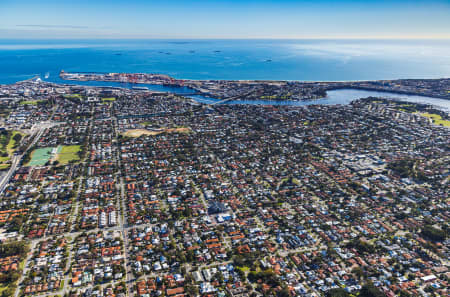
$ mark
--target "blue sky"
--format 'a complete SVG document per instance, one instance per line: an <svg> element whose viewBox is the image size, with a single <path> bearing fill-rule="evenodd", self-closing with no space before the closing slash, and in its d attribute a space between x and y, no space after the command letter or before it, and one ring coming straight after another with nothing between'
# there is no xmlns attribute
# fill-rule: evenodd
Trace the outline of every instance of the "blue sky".
<svg viewBox="0 0 450 297"><path fill-rule="evenodd" d="M307 1L280 0L276 1L262 0L222 0L194 1L144 0L79 0L75 1L57 0L0 0L0 37L5 39L14 38L56 38L105 38L109 39L122 38L450 38L450 1L431 0L425 1L384 0L352 1L313 0Z"/></svg>

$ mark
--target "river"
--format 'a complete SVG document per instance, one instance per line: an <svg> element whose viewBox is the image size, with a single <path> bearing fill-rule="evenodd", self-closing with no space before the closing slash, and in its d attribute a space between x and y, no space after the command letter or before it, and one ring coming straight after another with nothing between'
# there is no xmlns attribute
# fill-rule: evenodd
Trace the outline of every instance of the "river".
<svg viewBox="0 0 450 297"><path fill-rule="evenodd" d="M254 100L241 100L229 101L222 104L238 104L261 105L279 105L302 106L317 104L348 104L354 100L371 96L375 97L392 98L415 103L423 103L432 105L440 109L450 112L450 100L422 96L399 94L395 93L350 89L340 89L327 92L327 97L314 100L292 101ZM146 87L150 90L161 92L168 92L176 94L182 94L198 102L210 104L221 100L199 95L195 95L196 91L187 87L182 87L168 86L149 84L127 84L116 82L92 81L71 81L63 80L58 77L54 77L51 79L45 79L45 81L59 83L89 86L110 87L118 87L131 89L133 86Z"/></svg>

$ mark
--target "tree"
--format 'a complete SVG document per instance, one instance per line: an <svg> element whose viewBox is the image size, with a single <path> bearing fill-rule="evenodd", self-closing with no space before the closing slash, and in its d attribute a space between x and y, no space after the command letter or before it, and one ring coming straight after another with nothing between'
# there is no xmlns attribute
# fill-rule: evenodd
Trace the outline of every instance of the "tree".
<svg viewBox="0 0 450 297"><path fill-rule="evenodd" d="M222 272L221 273L220 271L216 273L214 277L214 279L218 281L221 285L224 281L224 278Z"/></svg>
<svg viewBox="0 0 450 297"><path fill-rule="evenodd" d="M360 267L356 267L352 270L352 274L353 273L360 279L364 276L364 272Z"/></svg>
<svg viewBox="0 0 450 297"><path fill-rule="evenodd" d="M373 283L369 283L365 285L361 289L359 297L385 297L385 294L373 285Z"/></svg>
<svg viewBox="0 0 450 297"><path fill-rule="evenodd" d="M364 254L368 253L371 254L375 252L375 247L368 242L360 240L361 239L356 239L352 241L350 241L347 245L347 247L351 248L355 248L359 253Z"/></svg>
<svg viewBox="0 0 450 297"><path fill-rule="evenodd" d="M444 230L436 228L430 225L423 226L421 234L426 237L432 240L437 241L443 241L447 238L447 234Z"/></svg>
<svg viewBox="0 0 450 297"><path fill-rule="evenodd" d="M13 296L16 288L14 286L10 286L2 292L1 297L8 297Z"/></svg>
<svg viewBox="0 0 450 297"><path fill-rule="evenodd" d="M332 289L326 292L325 296L328 297L348 297L350 296L348 292L341 288L335 288L337 289Z"/></svg>
<svg viewBox="0 0 450 297"><path fill-rule="evenodd" d="M18 133L14 135L13 140L14 140L16 144L18 144L22 138L22 135L19 133Z"/></svg>
<svg viewBox="0 0 450 297"><path fill-rule="evenodd" d="M24 257L28 251L28 245L23 241L18 241L16 242L7 243L3 244L0 244L0 256L1 258L15 255L20 255L18 256Z"/></svg>
<svg viewBox="0 0 450 297"><path fill-rule="evenodd" d="M411 294L406 291L402 291L404 290L400 291L400 292L399 296L402 297L411 297Z"/></svg>
<svg viewBox="0 0 450 297"><path fill-rule="evenodd" d="M286 287L284 288L279 292L278 292L277 296L280 297L289 297L291 296L290 293L289 289Z"/></svg>
<svg viewBox="0 0 450 297"><path fill-rule="evenodd" d="M187 292L189 296L197 296L199 292L198 287L194 285L190 284L186 285L186 292Z"/></svg>
<svg viewBox="0 0 450 297"><path fill-rule="evenodd" d="M238 268L236 268L236 271L239 276L242 280L245 280L245 273L242 269Z"/></svg>

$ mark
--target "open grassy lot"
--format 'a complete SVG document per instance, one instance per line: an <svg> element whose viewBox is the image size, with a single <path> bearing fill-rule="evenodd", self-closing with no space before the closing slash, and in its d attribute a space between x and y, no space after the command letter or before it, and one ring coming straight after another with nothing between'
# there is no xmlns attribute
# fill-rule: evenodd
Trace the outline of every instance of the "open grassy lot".
<svg viewBox="0 0 450 297"><path fill-rule="evenodd" d="M116 98L112 97L110 98L102 98L101 100L103 103L108 102L112 102L116 101Z"/></svg>
<svg viewBox="0 0 450 297"><path fill-rule="evenodd" d="M41 102L44 102L44 100L27 100L25 101L21 101L20 104L23 105L36 105Z"/></svg>
<svg viewBox="0 0 450 297"><path fill-rule="evenodd" d="M80 150L80 146L78 145L72 145L70 146L62 146L62 148L58 154L56 160L58 160L60 164L66 164L73 160L78 161L79 159L78 153Z"/></svg>
<svg viewBox="0 0 450 297"><path fill-rule="evenodd" d="M143 135L148 135L152 136L157 135L164 133L188 133L192 132L190 128L183 127L181 128L176 128L166 129L159 131L152 131L144 129L135 129L129 130L123 133L124 136L129 137L139 137Z"/></svg>
<svg viewBox="0 0 450 297"><path fill-rule="evenodd" d="M3 292L4 291L8 288L8 286L2 285L0 285L0 286L0 296Z"/></svg>
<svg viewBox="0 0 450 297"><path fill-rule="evenodd" d="M40 148L33 151L31 155L31 159L27 166L42 166L46 164L50 159L52 157L52 153L53 147L49 147L45 148Z"/></svg>
<svg viewBox="0 0 450 297"><path fill-rule="evenodd" d="M66 98L75 98L82 99L82 95L80 94L71 94L69 95L67 94L63 96Z"/></svg>
<svg viewBox="0 0 450 297"><path fill-rule="evenodd" d="M5 170L9 168L10 166L10 164L5 163L8 162L10 159L10 157L0 157L0 170Z"/></svg>
<svg viewBox="0 0 450 297"><path fill-rule="evenodd" d="M0 164L0 170L5 170L7 169L12 165L8 164Z"/></svg>
<svg viewBox="0 0 450 297"><path fill-rule="evenodd" d="M0 153L2 153L6 152L7 145L9 144L11 135L7 134L0 134Z"/></svg>
<svg viewBox="0 0 450 297"><path fill-rule="evenodd" d="M23 138L25 134L22 133L18 131L13 131L12 136L6 148L7 151L10 155L13 154L15 150L14 146L16 145L16 141L14 140L14 136L17 136L15 135L20 134L22 137Z"/></svg>
<svg viewBox="0 0 450 297"><path fill-rule="evenodd" d="M16 141L14 137L19 134L22 138L25 134L22 133L18 131L8 131L5 135L4 133L0 135L0 170L3 170L8 168L11 166L8 164L6 164L10 159L16 149Z"/></svg>
<svg viewBox="0 0 450 297"><path fill-rule="evenodd" d="M432 122L436 125L441 125L446 127L450 127L450 121L448 120L443 120L441 116L436 114L425 113L421 113L419 114L428 118L432 119Z"/></svg>

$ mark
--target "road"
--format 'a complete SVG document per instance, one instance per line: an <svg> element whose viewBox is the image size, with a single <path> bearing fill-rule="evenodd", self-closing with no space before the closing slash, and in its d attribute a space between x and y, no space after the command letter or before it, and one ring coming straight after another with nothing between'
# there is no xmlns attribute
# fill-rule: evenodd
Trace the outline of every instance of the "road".
<svg viewBox="0 0 450 297"><path fill-rule="evenodd" d="M125 200L126 200L125 190L125 186L121 169L120 147L118 142L117 142L119 134L118 131L118 125L117 118L114 118L114 122L115 138L117 146L117 150L116 161L118 170L116 178L118 178L120 195L118 206L117 210L120 210L119 223L119 227L123 237L124 247L124 262L126 274L126 284L133 282L131 266L127 259L129 258L128 251L129 246L128 245L127 227L126 208ZM133 294L131 286L127 285L127 296L133 296Z"/></svg>
<svg viewBox="0 0 450 297"><path fill-rule="evenodd" d="M30 248L30 251L29 251L25 260L25 264L24 269L18 281L17 280L17 284L21 284L23 281L28 272L31 268L30 267L31 262L30 261L38 241L32 241ZM20 292L19 286L18 286L15 291L14 297L18 297Z"/></svg>
<svg viewBox="0 0 450 297"><path fill-rule="evenodd" d="M20 164L20 162L27 151L39 140L43 133L47 128L52 126L54 124L47 124L43 123L38 129L35 133L34 137L32 141L27 148L23 154L19 155L14 155L12 158L11 166L7 173L0 182L0 194L2 194L8 183L10 179L16 170L18 165Z"/></svg>
<svg viewBox="0 0 450 297"><path fill-rule="evenodd" d="M224 99L220 101L215 102L209 105L217 105L225 103L230 101L237 100L238 100L251 94L257 91L255 90L253 90L247 93L243 94L242 94L232 97Z"/></svg>
<svg viewBox="0 0 450 297"><path fill-rule="evenodd" d="M0 194L2 194L7 185L9 181L16 169L22 158L22 155L18 156L13 156L12 158L12 162L10 168L6 174L0 182Z"/></svg>

